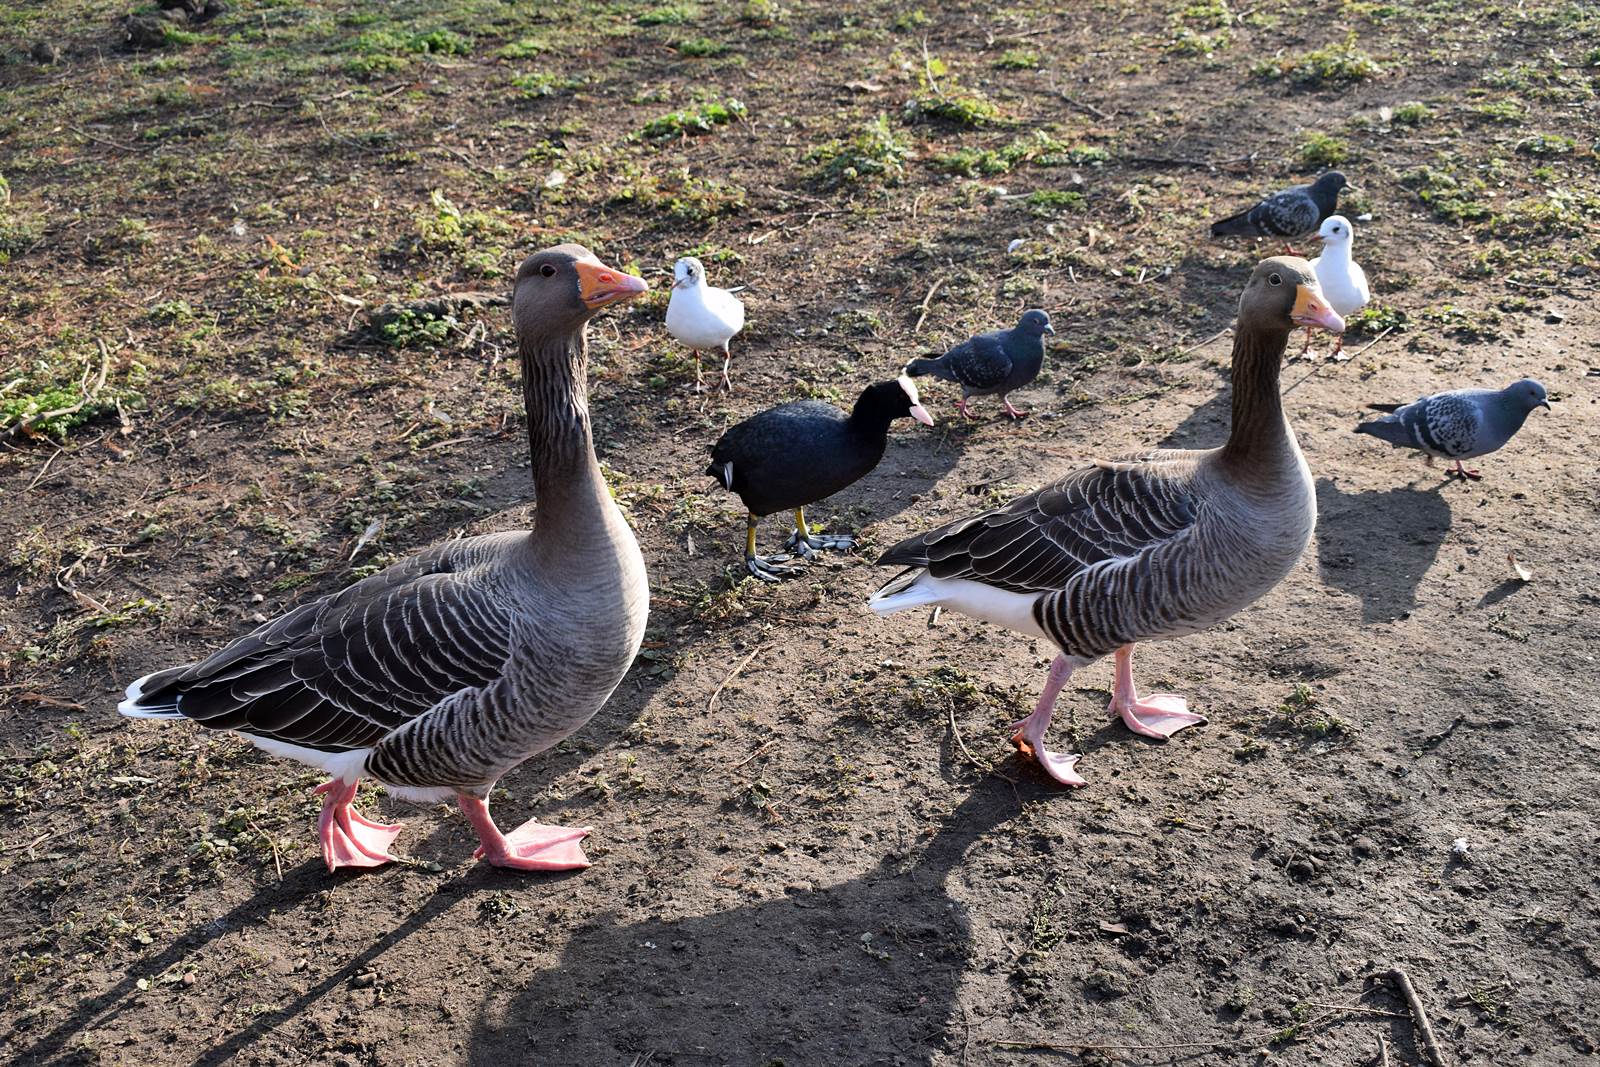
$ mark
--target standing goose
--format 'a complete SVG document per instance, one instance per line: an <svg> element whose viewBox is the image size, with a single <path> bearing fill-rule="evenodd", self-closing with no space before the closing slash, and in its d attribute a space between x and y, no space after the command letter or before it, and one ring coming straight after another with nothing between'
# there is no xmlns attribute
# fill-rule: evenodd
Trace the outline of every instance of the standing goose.
<svg viewBox="0 0 1600 1067"><path fill-rule="evenodd" d="M435 546L323 599L303 605L196 664L159 671L134 681L118 711L137 718L190 718L207 727L236 731L270 753L300 760L331 773L317 828L327 868L380 866L401 827L370 822L351 807L361 777L371 777L402 798L430 802L454 796L480 838L477 856L501 866L533 870L571 869L589 865L580 843L589 830L528 823L504 835L490 817L486 799L503 774L582 727L609 698L640 648L648 610L646 573L638 544L608 492L593 451L586 389L586 323L600 309L644 293L644 281L604 266L586 248L568 243L530 255L517 272L513 300L537 504L533 529L467 538Z"/></svg>
<svg viewBox="0 0 1600 1067"><path fill-rule="evenodd" d="M1282 256L1260 263L1241 299L1233 352L1232 432L1225 446L1207 451L1161 450L1092 464L1010 504L905 540L887 551L878 562L908 567L873 596L869 606L882 615L923 605L938 605L1053 642L1059 650L1034 713L1015 725L1015 741L1026 746L1054 779L1073 787L1086 784L1073 768L1079 756L1050 752L1043 741L1058 695L1072 672L1114 651L1117 677L1110 708L1135 733L1159 739L1204 720L1175 695L1138 696L1130 667L1134 642L1180 637L1216 625L1265 594L1289 572L1309 541L1316 515L1311 475L1283 412L1279 387L1280 363L1292 330L1311 323L1337 334L1344 324L1325 302L1307 261Z"/></svg>

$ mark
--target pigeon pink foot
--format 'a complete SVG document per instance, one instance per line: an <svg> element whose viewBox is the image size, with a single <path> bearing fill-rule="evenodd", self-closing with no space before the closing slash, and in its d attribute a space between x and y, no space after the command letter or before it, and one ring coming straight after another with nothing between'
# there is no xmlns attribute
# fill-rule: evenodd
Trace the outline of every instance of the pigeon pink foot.
<svg viewBox="0 0 1600 1067"><path fill-rule="evenodd" d="M550 871L588 868L591 864L581 846L581 840L591 832L590 828L572 828L541 824L532 819L508 834L502 834L491 818L486 801L463 794L458 797L459 805L479 835L480 845L473 857L486 859L493 865L523 870Z"/></svg>
<svg viewBox="0 0 1600 1067"><path fill-rule="evenodd" d="M1049 776L1067 787L1081 788L1089 783L1074 771L1081 754L1063 754L1050 751L1043 742L1059 693L1073 671L1065 656L1058 656L1050 667L1048 678L1035 710L1029 716L1013 725L1013 742L1024 752L1033 756Z"/></svg>
<svg viewBox="0 0 1600 1067"><path fill-rule="evenodd" d="M1155 694L1140 698L1137 693L1131 668L1132 644L1121 647L1116 654L1116 679L1113 697L1107 710L1118 716L1133 733L1163 741L1186 727L1206 723L1204 716L1187 711L1186 701L1182 697L1171 694Z"/></svg>
<svg viewBox="0 0 1600 1067"><path fill-rule="evenodd" d="M335 779L315 789L316 794L328 794L318 820L318 832L325 864L331 873L341 867L375 867L396 860L388 851L402 829L399 825L382 824L367 819L351 807L359 783Z"/></svg>
<svg viewBox="0 0 1600 1067"><path fill-rule="evenodd" d="M1015 419L1021 419L1027 417L1028 413L1017 409L1010 403L1008 399L1003 399L1004 409L1007 415Z"/></svg>
<svg viewBox="0 0 1600 1067"><path fill-rule="evenodd" d="M969 420L976 419L970 410L969 403L966 398L963 398L955 403L956 408L963 418Z"/></svg>
<svg viewBox="0 0 1600 1067"><path fill-rule="evenodd" d="M1453 473L1470 480L1481 480L1481 472L1476 469L1468 469L1463 466L1460 460L1456 460Z"/></svg>

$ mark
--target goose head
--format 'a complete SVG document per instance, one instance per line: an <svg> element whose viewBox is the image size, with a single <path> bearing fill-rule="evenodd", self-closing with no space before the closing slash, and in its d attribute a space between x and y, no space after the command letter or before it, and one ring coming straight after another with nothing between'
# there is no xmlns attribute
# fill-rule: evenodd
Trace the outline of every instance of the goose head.
<svg viewBox="0 0 1600 1067"><path fill-rule="evenodd" d="M684 257L677 260L674 267L674 279L672 289L692 289L702 284L705 278L705 270L701 261L694 257Z"/></svg>
<svg viewBox="0 0 1600 1067"><path fill-rule="evenodd" d="M643 279L606 266L588 248L575 244L562 244L533 253L524 260L517 272L513 297L513 316L519 335L526 337L570 335L578 332L588 320L605 307L634 298L648 290Z"/></svg>
<svg viewBox="0 0 1600 1067"><path fill-rule="evenodd" d="M1288 332L1297 327L1314 326L1336 334L1344 332L1345 322L1328 304L1310 264L1302 258L1283 256L1261 261L1239 301L1239 329L1257 332Z"/></svg>

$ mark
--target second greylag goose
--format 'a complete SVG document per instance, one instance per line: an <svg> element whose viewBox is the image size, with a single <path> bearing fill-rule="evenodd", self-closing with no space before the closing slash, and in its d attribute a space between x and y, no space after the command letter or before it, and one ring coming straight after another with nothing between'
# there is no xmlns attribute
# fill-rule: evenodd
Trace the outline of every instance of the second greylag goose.
<svg viewBox="0 0 1600 1067"><path fill-rule="evenodd" d="M1175 695L1138 696L1130 663L1135 642L1175 638L1214 626L1264 595L1289 572L1310 540L1316 512L1312 478L1281 406L1279 368L1290 334L1298 324L1340 332L1344 324L1327 305L1308 262L1283 256L1260 263L1241 299L1233 352L1232 428L1226 445L1210 450L1161 450L1093 463L1009 504L907 539L884 553L879 562L908 568L873 595L869 606L881 614L934 604L1050 641L1059 649L1035 711L1015 726L1016 737L1057 781L1076 787L1086 784L1073 768L1080 756L1050 752L1043 742L1058 695L1073 671L1115 652L1117 678L1110 708L1135 733L1161 739L1204 720Z"/></svg>
<svg viewBox="0 0 1600 1067"><path fill-rule="evenodd" d="M503 774L584 726L619 684L641 645L648 609L646 574L639 546L608 491L593 449L587 398L586 323L598 310L644 293L644 281L602 265L587 249L570 243L529 255L517 273L512 304L520 357L537 506L533 529L460 539L428 549L330 596L294 609L196 664L158 671L133 682L118 710L135 718L189 718L207 727L236 731L270 753L299 760L331 773L317 830L328 869L385 864L399 828L367 820L351 806L360 778L373 778L404 799L434 801L454 797L480 838L476 856L505 867L550 871L588 866L580 841L590 831L530 822L503 834L488 813L487 797Z"/></svg>

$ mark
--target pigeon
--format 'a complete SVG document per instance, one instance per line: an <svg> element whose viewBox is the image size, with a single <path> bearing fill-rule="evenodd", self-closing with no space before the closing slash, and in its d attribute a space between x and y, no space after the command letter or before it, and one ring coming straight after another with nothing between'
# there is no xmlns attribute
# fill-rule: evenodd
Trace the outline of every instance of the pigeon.
<svg viewBox="0 0 1600 1067"><path fill-rule="evenodd" d="M745 315L743 303L727 290L707 285L704 265L696 257L684 257L676 261L672 288L665 320L668 331L675 338L692 349L696 362L696 393L702 390L700 350L721 348L725 355L722 371L723 385L731 392L728 368L730 359L729 342L744 327Z"/></svg>
<svg viewBox="0 0 1600 1067"><path fill-rule="evenodd" d="M1355 432L1371 435L1398 447L1422 450L1431 465L1433 457L1456 461L1453 473L1476 481L1481 473L1464 468L1460 460L1482 456L1500 449L1519 431L1535 406L1551 410L1544 385L1527 377L1499 390L1475 389L1459 390L1424 396L1411 404L1369 404L1369 408L1389 414L1356 427Z"/></svg>
<svg viewBox="0 0 1600 1067"><path fill-rule="evenodd" d="M1325 297L1332 308L1347 321L1370 302L1370 291L1364 270L1352 258L1354 229L1343 215L1332 215L1321 224L1315 239L1323 244L1325 251L1310 263ZM1332 355L1337 357L1342 349L1343 334L1337 338ZM1308 327L1304 354L1310 347L1313 331Z"/></svg>
<svg viewBox="0 0 1600 1067"><path fill-rule="evenodd" d="M1338 193L1349 184L1340 171L1328 171L1319 176L1313 183L1293 186L1270 196L1244 211L1214 223L1211 228L1211 236L1246 236L1279 237L1291 242L1316 232L1321 224L1336 211Z"/></svg>
<svg viewBox="0 0 1600 1067"><path fill-rule="evenodd" d="M938 358L915 358L904 368L908 376L929 375L961 385L963 394L956 406L964 418L973 418L968 402L972 396L999 394L1008 417L1023 418L1028 413L1017 410L1007 399L1009 393L1032 382L1040 372L1045 352L1044 336L1056 332L1046 311L1036 309L1025 312L1014 328L975 335Z"/></svg>

